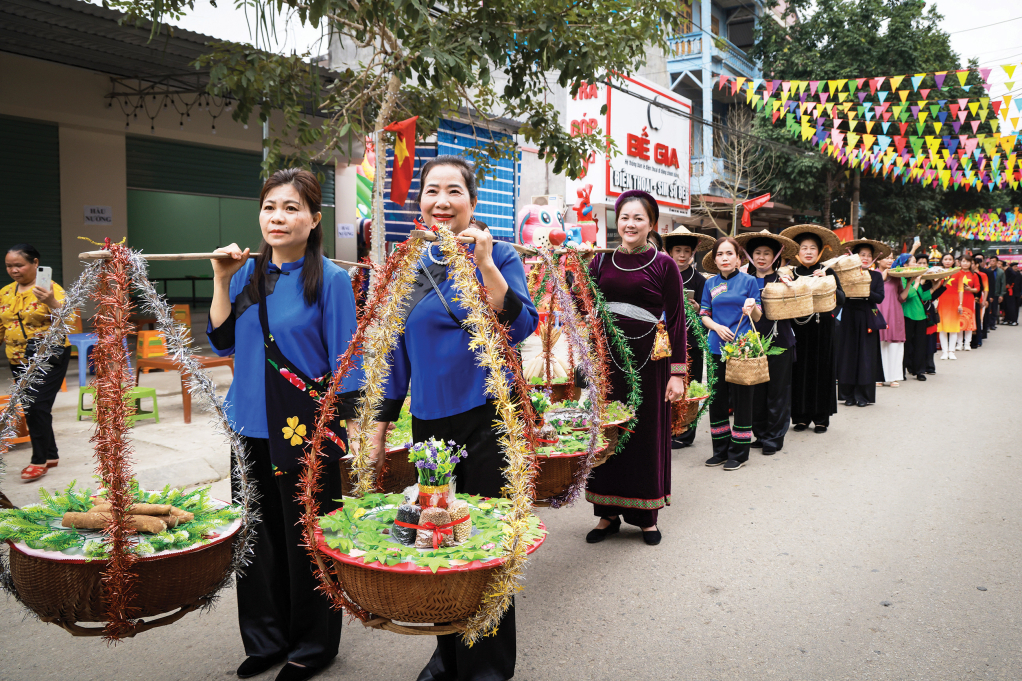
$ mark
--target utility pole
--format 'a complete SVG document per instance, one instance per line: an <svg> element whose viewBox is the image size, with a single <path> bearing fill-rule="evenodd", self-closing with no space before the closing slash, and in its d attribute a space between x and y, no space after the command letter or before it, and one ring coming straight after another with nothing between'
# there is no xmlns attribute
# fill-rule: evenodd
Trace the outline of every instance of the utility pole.
<svg viewBox="0 0 1022 681"><path fill-rule="evenodd" d="M856 168L852 180L852 193L851 208L850 223L852 227L853 239L860 239L859 223L860 201L860 172Z"/></svg>

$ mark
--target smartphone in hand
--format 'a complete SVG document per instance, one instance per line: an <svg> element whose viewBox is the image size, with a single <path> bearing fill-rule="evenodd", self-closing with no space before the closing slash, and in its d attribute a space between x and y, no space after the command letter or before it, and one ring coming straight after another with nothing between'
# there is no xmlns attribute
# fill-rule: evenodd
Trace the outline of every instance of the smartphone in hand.
<svg viewBox="0 0 1022 681"><path fill-rule="evenodd" d="M52 287L52 268L45 266L39 266L37 270L35 285L36 286L46 291L50 291Z"/></svg>

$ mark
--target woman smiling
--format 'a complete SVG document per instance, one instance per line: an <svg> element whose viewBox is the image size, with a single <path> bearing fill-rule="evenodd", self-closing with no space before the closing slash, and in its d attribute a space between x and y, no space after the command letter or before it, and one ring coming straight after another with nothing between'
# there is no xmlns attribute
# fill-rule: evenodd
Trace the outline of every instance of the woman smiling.
<svg viewBox="0 0 1022 681"><path fill-rule="evenodd" d="M590 272L616 318L618 327L627 340L642 390L642 398L634 431L623 448L594 470L586 491L586 500L594 504L594 514L600 518L598 526L587 534L587 543L597 543L620 530L621 521L642 528L644 541L650 545L660 544L662 535L657 525L659 509L670 503L671 477L671 403L684 397L684 376L687 370L685 317L679 268L673 259L653 246L649 238L659 219L659 209L654 198L646 192L632 190L624 193L616 201L617 231L621 239L621 246L612 254L599 256L590 263ZM608 399L626 402L631 381L622 368L624 361L612 346L610 374L611 389ZM670 341L671 357L653 359L654 342L662 319Z"/></svg>
<svg viewBox="0 0 1022 681"><path fill-rule="evenodd" d="M405 307L405 325L390 358L391 370L374 442L374 457L381 462L388 423L396 420L411 386L412 439L418 443L433 438L465 447L467 454L453 469L458 492L500 498L505 483L496 404L485 392L487 370L478 365L465 324L467 312L459 302L454 279L448 274L448 260L433 242L419 262L416 281ZM494 240L490 232L473 226L473 216L477 201L475 170L463 157L439 156L422 166L418 201L424 223L429 229L444 225L456 235L476 239L467 249L474 255L477 278L485 285L490 307L506 330L512 346L524 341L535 331L539 317L527 290L524 268L511 244ZM482 638L469 649L457 635L438 636L436 650L418 677L419 681L504 680L514 676L516 660L515 611L513 601L493 637Z"/></svg>

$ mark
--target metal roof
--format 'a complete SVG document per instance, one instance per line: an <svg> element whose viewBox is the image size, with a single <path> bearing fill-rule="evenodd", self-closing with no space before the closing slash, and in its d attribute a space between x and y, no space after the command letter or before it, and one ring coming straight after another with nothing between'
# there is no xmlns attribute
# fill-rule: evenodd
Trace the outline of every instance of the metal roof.
<svg viewBox="0 0 1022 681"><path fill-rule="evenodd" d="M195 86L197 72L192 62L210 49L205 45L218 39L167 25L150 40L151 23L143 22L138 26L121 23L122 13L79 0L3 0L0 4L0 51L68 65L115 76L144 79L177 74L186 76L189 84ZM205 85L206 77L203 73L201 85Z"/></svg>

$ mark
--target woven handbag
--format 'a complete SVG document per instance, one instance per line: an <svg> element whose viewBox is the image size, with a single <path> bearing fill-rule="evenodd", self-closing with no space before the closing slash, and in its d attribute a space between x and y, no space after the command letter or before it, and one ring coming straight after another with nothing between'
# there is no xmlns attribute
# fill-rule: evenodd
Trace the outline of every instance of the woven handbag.
<svg viewBox="0 0 1022 681"><path fill-rule="evenodd" d="M750 386L764 383L769 381L769 369L766 355L760 357L743 359L737 358L729 358L726 362L725 381L732 384ZM758 340L759 334L753 326L753 332ZM741 322L745 315L739 321L737 329L741 327Z"/></svg>

